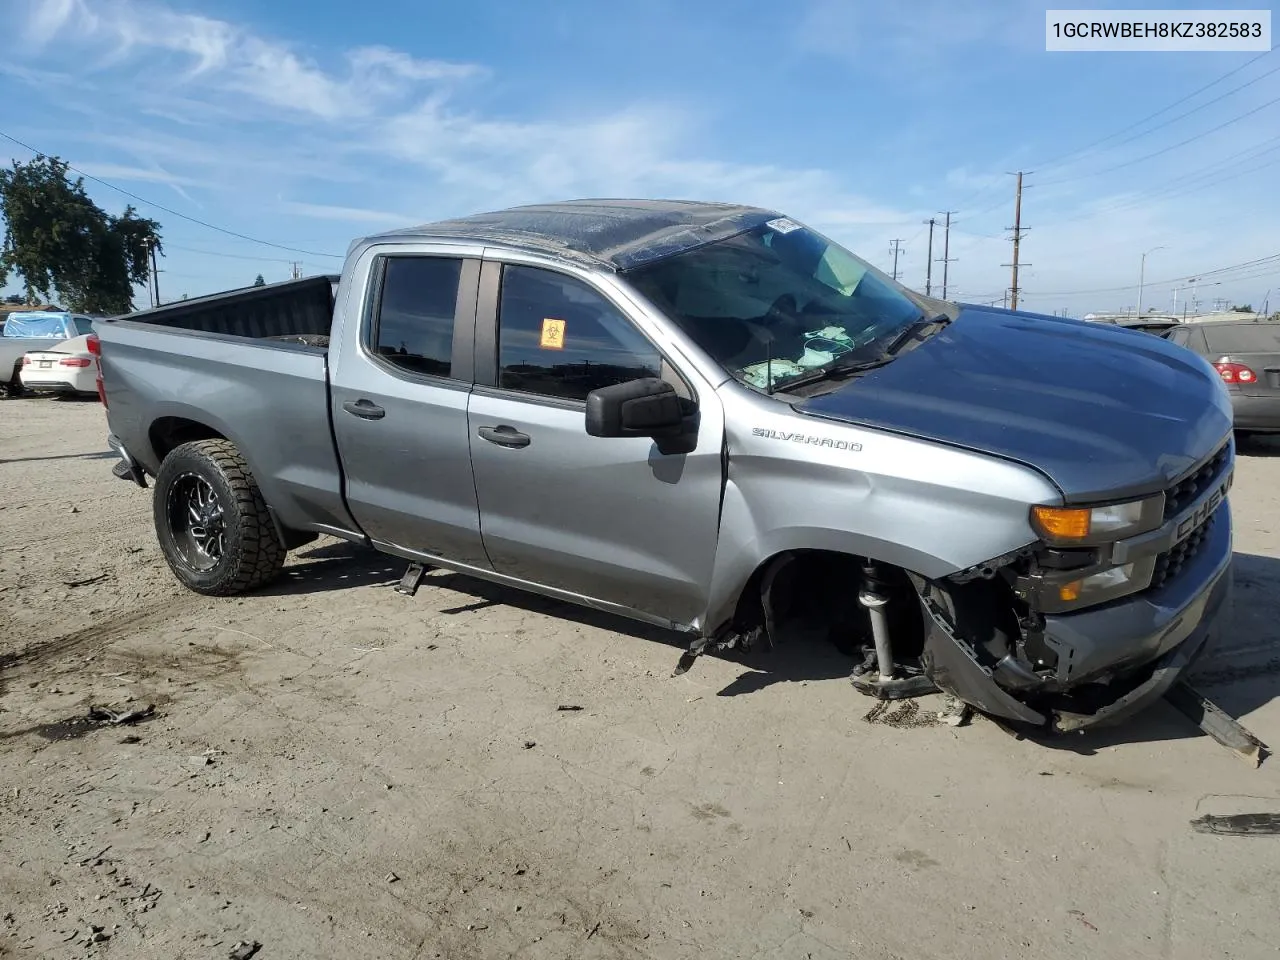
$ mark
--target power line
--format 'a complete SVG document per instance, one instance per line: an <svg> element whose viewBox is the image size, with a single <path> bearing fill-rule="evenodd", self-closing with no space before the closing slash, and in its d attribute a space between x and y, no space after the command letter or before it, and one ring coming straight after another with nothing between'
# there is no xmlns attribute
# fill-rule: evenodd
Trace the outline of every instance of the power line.
<svg viewBox="0 0 1280 960"><path fill-rule="evenodd" d="M1251 116L1270 106L1280 102L1279 96L1208 130L1182 141L1165 147L1150 154L1099 170L1061 178L1041 183L1039 186L1049 186L1097 176L1144 162L1199 140Z"/></svg>
<svg viewBox="0 0 1280 960"><path fill-rule="evenodd" d="M1159 189L1133 197L1123 202L1106 206L1055 221L1056 224L1075 222L1106 214L1133 209L1155 201L1171 200L1179 197L1201 192L1209 188L1273 166L1280 162L1279 156L1257 165L1222 176L1231 167L1194 176L1182 184L1170 183ZM1263 156L1247 157L1245 162L1255 162Z"/></svg>
<svg viewBox="0 0 1280 960"><path fill-rule="evenodd" d="M1038 169L1057 166L1069 159L1083 155L1097 147L1140 126L1201 94L1274 52L1275 47L1254 57L1188 94L1150 114L1108 135L1093 141L1084 146L1055 158L1036 165ZM963 207L973 200L998 188L998 181L973 192L956 206ZM970 219L994 209L1004 201L1000 200L993 204L968 215ZM1244 87L1238 87L1230 93L1236 92ZM1224 98L1220 97L1210 103Z"/></svg>
<svg viewBox="0 0 1280 960"><path fill-rule="evenodd" d="M1137 127L1190 100L1274 52L1275 47L1256 56L1205 85L1155 112L1083 147L1054 159L1038 164L1039 168L1055 166L1072 157L1076 157Z"/></svg>
<svg viewBox="0 0 1280 960"><path fill-rule="evenodd" d="M279 258L229 253L190 247L176 244L166 243L165 248L209 256L243 260L262 263L279 263L292 264L294 261L283 258Z"/></svg>
<svg viewBox="0 0 1280 960"><path fill-rule="evenodd" d="M1159 130L1202 110L1280 71L1280 65L1267 72L1215 98L1139 133L1118 142L1114 146L1120 146Z"/></svg>
<svg viewBox="0 0 1280 960"><path fill-rule="evenodd" d="M68 164L68 168L84 178L116 191L139 202L203 227L243 240L269 247L306 255L338 259L342 259L342 255L305 250L259 239L230 230L187 215L133 193L102 179L86 173ZM0 136L22 147L37 156L49 156L49 155L0 130Z"/></svg>
<svg viewBox="0 0 1280 960"><path fill-rule="evenodd" d="M1230 282L1237 282L1247 279L1253 279L1253 276L1243 276L1229 277L1224 275L1239 270L1251 270L1265 266L1269 267L1273 266L1280 270L1280 254L1275 254L1267 257L1206 271L1181 276L1161 281L1148 282L1146 286L1160 286L1209 277L1214 277ZM1131 285L1070 291L1057 291L1043 292L1040 296L1068 296L1090 294L1123 292L1137 289L1136 283ZM1259 276L1271 275L1265 272Z"/></svg>

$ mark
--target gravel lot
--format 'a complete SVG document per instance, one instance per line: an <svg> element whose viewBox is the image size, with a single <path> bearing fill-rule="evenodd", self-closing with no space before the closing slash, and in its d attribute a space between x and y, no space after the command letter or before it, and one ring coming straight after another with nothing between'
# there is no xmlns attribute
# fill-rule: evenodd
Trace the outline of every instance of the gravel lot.
<svg viewBox="0 0 1280 960"><path fill-rule="evenodd" d="M262 943L257 958L910 958L1248 958L1280 956L1280 836L1230 837L1195 832L1190 821L1204 813L1280 812L1280 759L1252 770L1164 704L1120 730L1039 744L1015 738L980 717L966 727L867 721L870 706L846 681L850 664L832 651L799 645L739 662L706 657L685 677L670 677L680 649L659 632L438 572L410 599L392 591L403 564L327 539L300 549L280 585L242 599L210 600L180 590L164 565L151 529L150 494L111 477L103 409L96 403L28 399L0 404L0 957L226 958L240 941ZM1234 489L1237 603L1233 628L1201 668L1206 691L1271 745L1280 743L1280 442L1244 448ZM81 723L92 705L155 705L155 715L129 727Z"/></svg>

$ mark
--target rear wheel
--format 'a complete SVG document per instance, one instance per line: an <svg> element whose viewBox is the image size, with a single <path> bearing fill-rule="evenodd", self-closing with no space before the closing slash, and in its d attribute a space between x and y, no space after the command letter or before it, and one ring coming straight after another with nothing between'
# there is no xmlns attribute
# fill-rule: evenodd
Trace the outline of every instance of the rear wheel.
<svg viewBox="0 0 1280 960"><path fill-rule="evenodd" d="M187 588L206 595L232 595L255 589L275 579L283 567L286 551L277 538L270 515L255 480L235 445L225 440L202 440L177 446L163 461L155 479L153 517L159 544L172 571Z"/></svg>

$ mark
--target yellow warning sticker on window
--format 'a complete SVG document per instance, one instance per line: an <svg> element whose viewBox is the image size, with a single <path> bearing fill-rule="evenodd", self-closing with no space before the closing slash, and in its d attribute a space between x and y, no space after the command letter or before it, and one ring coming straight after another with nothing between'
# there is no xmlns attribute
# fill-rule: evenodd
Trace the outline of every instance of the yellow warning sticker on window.
<svg viewBox="0 0 1280 960"><path fill-rule="evenodd" d="M558 319L544 318L542 322L540 341L540 347L544 349L563 349L565 333L566 321Z"/></svg>

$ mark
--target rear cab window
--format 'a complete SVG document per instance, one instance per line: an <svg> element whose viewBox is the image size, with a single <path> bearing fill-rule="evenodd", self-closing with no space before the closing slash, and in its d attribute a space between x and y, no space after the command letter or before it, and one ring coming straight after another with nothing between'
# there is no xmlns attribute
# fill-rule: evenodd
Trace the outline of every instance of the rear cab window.
<svg viewBox="0 0 1280 960"><path fill-rule="evenodd" d="M404 373L445 378L453 377L453 338L462 260L454 257L401 255L383 257L379 272L381 279L373 306L372 321L367 337L367 346L384 364Z"/></svg>

